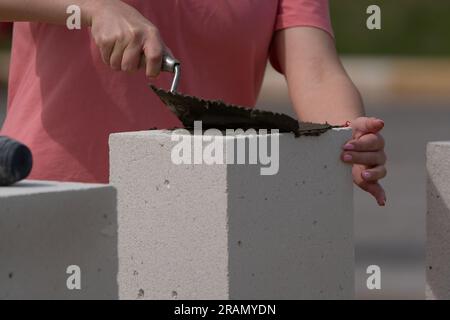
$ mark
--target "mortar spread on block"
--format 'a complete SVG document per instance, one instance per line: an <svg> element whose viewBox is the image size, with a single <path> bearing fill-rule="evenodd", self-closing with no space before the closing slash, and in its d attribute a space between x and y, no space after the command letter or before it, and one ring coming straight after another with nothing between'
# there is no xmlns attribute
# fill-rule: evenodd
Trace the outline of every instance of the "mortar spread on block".
<svg viewBox="0 0 450 320"><path fill-rule="evenodd" d="M277 113L227 104L219 100L207 100L174 92L169 92L162 89L159 89L152 85L151 88L157 94L161 100L179 119L183 124L186 129L193 130L195 121L201 121L204 129L217 129L223 131L227 129L240 129L244 130L251 129L276 129L282 132L292 132L296 137L303 136L317 136L322 134L333 128L340 128L344 126L332 126L327 123L323 124L300 122L289 116L281 113Z"/></svg>

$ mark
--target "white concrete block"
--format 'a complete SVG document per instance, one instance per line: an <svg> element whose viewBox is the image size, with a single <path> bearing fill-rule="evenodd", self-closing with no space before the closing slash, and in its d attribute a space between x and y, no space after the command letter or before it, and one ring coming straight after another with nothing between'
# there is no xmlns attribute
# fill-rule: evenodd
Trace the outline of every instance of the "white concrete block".
<svg viewBox="0 0 450 320"><path fill-rule="evenodd" d="M450 299L450 142L433 142L428 144L427 149L427 217L427 235L426 258L427 280L429 289L426 292L427 299Z"/></svg>
<svg viewBox="0 0 450 320"><path fill-rule="evenodd" d="M0 299L108 299L117 298L117 226L116 193L113 186L35 181L25 181L10 187L0 187ZM70 275L65 273L69 265L78 265L81 270L81 290L68 290L66 282Z"/></svg>
<svg viewBox="0 0 450 320"><path fill-rule="evenodd" d="M114 134L110 137L111 182L118 190L118 207L119 297L126 299L286 299L326 298L348 299L354 297L353 191L350 167L340 161L341 146L352 136L349 129L330 131L318 137L295 137L290 134L279 134L280 153L278 174L262 176L259 165L193 164L175 165L171 160L172 148L179 143L171 140L171 131L151 131ZM218 139L244 140L257 139L246 135ZM201 143L202 135L190 136Z"/></svg>

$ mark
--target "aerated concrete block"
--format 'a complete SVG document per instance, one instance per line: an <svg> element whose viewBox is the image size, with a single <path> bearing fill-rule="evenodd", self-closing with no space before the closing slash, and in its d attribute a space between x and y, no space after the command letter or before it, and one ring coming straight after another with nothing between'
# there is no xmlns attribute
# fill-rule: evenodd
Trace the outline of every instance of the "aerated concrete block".
<svg viewBox="0 0 450 320"><path fill-rule="evenodd" d="M110 139L111 182L118 190L119 252L119 298L126 299L332 299L349 299L354 297L353 189L350 166L343 164L340 159L341 147L351 136L350 129L331 130L321 136L296 138L291 134L212 136L192 135L188 133L175 135L176 139L191 137L192 154L201 145L206 150L212 139L227 153L230 143L247 142L246 156L248 160L251 142L279 138L279 169L276 175L261 175L261 165L249 164L175 164L171 155L181 141L172 141L172 131L149 131L113 134ZM268 142L272 151L276 150L274 143Z"/></svg>
<svg viewBox="0 0 450 320"><path fill-rule="evenodd" d="M0 187L0 299L110 299L117 298L117 225L116 194L113 186L35 181L25 181L10 187ZM66 273L71 265L79 266L81 290L69 290L67 286L68 278L70 284L77 284L76 279L69 277L78 275L77 271L69 270L70 274Z"/></svg>
<svg viewBox="0 0 450 320"><path fill-rule="evenodd" d="M434 142L427 145L427 188L427 235L426 258L427 282L426 299L450 299L450 142Z"/></svg>

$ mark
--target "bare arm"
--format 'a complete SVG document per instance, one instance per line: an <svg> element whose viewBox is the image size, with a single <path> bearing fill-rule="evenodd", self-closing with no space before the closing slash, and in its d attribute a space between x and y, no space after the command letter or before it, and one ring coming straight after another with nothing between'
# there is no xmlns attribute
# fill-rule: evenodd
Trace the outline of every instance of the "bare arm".
<svg viewBox="0 0 450 320"><path fill-rule="evenodd" d="M91 12L90 11L92 7L99 4L99 0L0 0L0 21L27 21L46 22L56 24L65 24L67 17L66 9L71 5L78 5L82 10L82 18L84 26L89 25Z"/></svg>
<svg viewBox="0 0 450 320"><path fill-rule="evenodd" d="M358 91L346 73L337 55L333 39L324 31L310 27L288 28L277 33L274 38L273 49L288 82L290 96L295 110L300 119L304 121L321 122L327 121L332 124L342 124L363 115L364 112L360 95Z"/></svg>
<svg viewBox="0 0 450 320"><path fill-rule="evenodd" d="M311 27L297 27L276 32L272 48L285 75L288 83L290 96L295 110L301 120L321 123L326 122L333 124L343 124L350 120L353 131L353 137L343 147L341 158L345 163L352 164L353 180L359 187L373 195L379 205L384 206L386 201L385 193L378 181L386 176L384 145L384 140L379 131L384 127L384 122L378 119L363 117L364 111L361 97L358 91L346 73L338 57L333 40L325 31Z"/></svg>
<svg viewBox="0 0 450 320"><path fill-rule="evenodd" d="M31 21L65 25L68 16L67 8L72 5L78 5L81 10L81 18L83 26L90 26L92 35L99 49L104 62L114 70L135 71L144 66L148 77L155 77L161 72L162 58L165 52L171 52L166 47L161 38L157 28L133 7L119 0L0 0L0 21Z"/></svg>

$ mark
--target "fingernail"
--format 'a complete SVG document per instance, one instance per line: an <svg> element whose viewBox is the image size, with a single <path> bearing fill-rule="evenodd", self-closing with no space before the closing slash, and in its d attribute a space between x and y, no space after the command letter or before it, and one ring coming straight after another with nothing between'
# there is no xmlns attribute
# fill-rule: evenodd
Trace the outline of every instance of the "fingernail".
<svg viewBox="0 0 450 320"><path fill-rule="evenodd" d="M368 179L371 177L371 173L367 171L365 171L362 173L363 177L363 178Z"/></svg>
<svg viewBox="0 0 450 320"><path fill-rule="evenodd" d="M344 149L347 150L354 150L355 148L356 147L352 144L346 144L345 146L344 144Z"/></svg>
<svg viewBox="0 0 450 320"><path fill-rule="evenodd" d="M352 156L348 154L345 154L343 158L345 162L346 161L351 161L352 160Z"/></svg>

